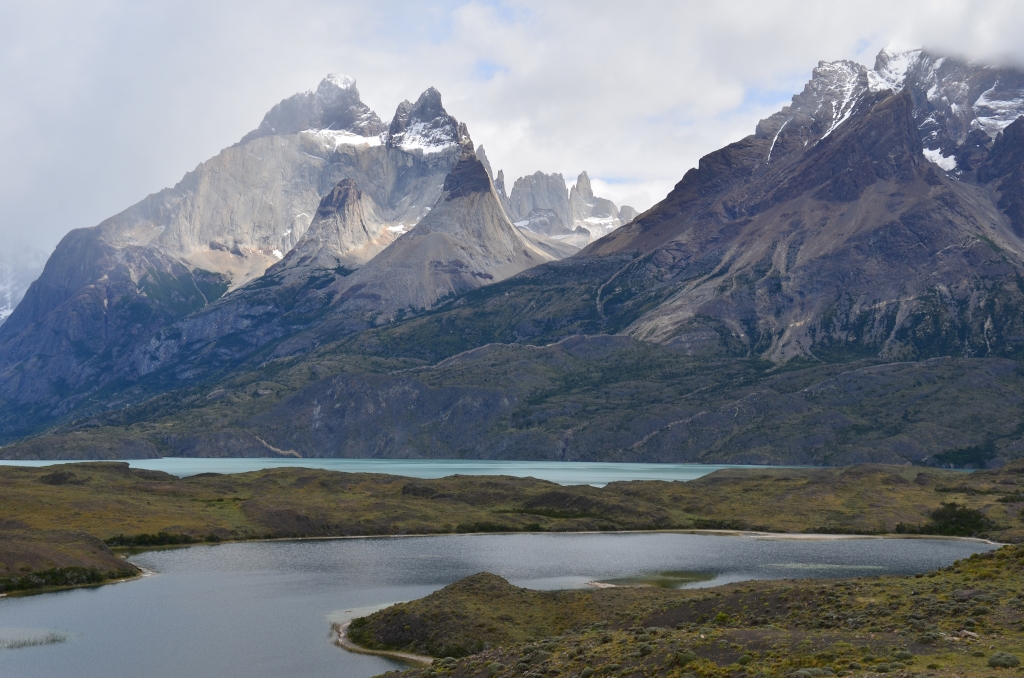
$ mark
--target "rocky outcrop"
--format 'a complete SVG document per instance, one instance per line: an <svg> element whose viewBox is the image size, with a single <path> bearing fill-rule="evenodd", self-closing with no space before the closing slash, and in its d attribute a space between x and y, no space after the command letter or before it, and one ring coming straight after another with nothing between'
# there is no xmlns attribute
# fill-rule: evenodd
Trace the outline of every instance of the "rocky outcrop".
<svg viewBox="0 0 1024 678"><path fill-rule="evenodd" d="M595 196L586 171L580 174L575 185L569 191L561 174L546 174L537 171L535 174L517 179L508 200L508 214L516 225L540 235L559 239L575 247L582 247L616 229L622 224L617 207L609 200Z"/></svg>
<svg viewBox="0 0 1024 678"><path fill-rule="evenodd" d="M532 175L521 177L514 182L509 198L510 218L517 223L528 219L530 214L536 210L541 210L554 214L554 222L550 225L548 234L554 234L556 228L559 234L570 234L572 221L565 181L560 173L548 174L538 171Z"/></svg>
<svg viewBox="0 0 1024 678"><path fill-rule="evenodd" d="M310 227L296 245L281 261L267 271L273 273L296 269L338 269L355 270L370 260L394 240L396 236L382 217L378 206L368 194L359 189L354 180L344 179L322 199Z"/></svg>
<svg viewBox="0 0 1024 678"><path fill-rule="evenodd" d="M491 180L500 203L507 216L511 218L512 211L509 202L509 200L505 186L503 171L499 170L497 174L494 173L483 146L479 145L475 152L477 157L480 161Z"/></svg>
<svg viewBox="0 0 1024 678"><path fill-rule="evenodd" d="M578 228L585 228L591 235L591 242L613 231L622 224L617 207L609 200L594 196L589 177L585 171L579 175L576 183L569 192L569 206L573 222Z"/></svg>

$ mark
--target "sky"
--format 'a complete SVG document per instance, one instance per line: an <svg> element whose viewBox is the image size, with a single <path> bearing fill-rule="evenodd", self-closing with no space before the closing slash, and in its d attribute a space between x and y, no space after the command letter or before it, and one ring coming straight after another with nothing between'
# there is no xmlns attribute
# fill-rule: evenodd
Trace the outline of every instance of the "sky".
<svg viewBox="0 0 1024 678"><path fill-rule="evenodd" d="M255 128L271 105L297 92L313 89L328 72L354 76L364 101L387 122L402 99L414 100L428 86L438 87L448 112L467 124L475 142L484 145L493 167L505 170L506 182L535 171L560 172L570 180L587 169L597 194L642 210L661 199L701 156L753 132L757 121L784 106L804 85L817 61L848 58L870 66L883 45L923 46L937 53L1024 65L1024 3L995 1L801 2L791 0L631 2L525 0L413 2L138 0L7 0L0 3L0 259L40 262L70 229L92 226L167 185Z"/></svg>

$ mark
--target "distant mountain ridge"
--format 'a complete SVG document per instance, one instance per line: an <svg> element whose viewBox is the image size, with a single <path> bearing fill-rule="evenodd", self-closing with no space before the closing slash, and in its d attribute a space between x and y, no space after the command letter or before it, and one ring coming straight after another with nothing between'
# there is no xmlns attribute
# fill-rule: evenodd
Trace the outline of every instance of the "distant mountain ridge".
<svg viewBox="0 0 1024 678"><path fill-rule="evenodd" d="M1024 92L1021 72L911 52L882 51L872 70L849 61L821 62L789 106L759 122L753 134L703 157L660 203L566 258L555 247L583 229L622 222L624 210L593 195L585 172L569 191L560 175L537 174L515 181L510 195L462 127L434 200L411 228L360 266L343 258L393 223L387 210L412 209L411 199L389 203L355 178L334 184L319 203L316 236L260 278L164 324L102 364L109 382L88 381L59 393L43 380L39 358L8 361L6 435L16 438L16 416L96 439L141 440L168 454L209 448L215 440L312 456L477 457L836 464L854 461L986 465L1024 456L1024 369L1024 119L1012 115ZM427 92L417 103L400 106L393 138L373 147L396 152L401 143L431 149L450 127ZM173 267L148 254L130 265ZM404 185L423 185L415 174Z"/></svg>

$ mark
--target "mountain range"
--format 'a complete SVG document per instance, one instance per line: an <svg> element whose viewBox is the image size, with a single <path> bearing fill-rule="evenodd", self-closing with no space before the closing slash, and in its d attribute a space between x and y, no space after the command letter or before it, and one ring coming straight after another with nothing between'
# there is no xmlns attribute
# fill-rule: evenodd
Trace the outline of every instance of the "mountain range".
<svg viewBox="0 0 1024 678"><path fill-rule="evenodd" d="M1024 149L1024 72L912 51L881 51L872 69L849 61L821 62L791 104L758 123L753 134L703 157L661 202L642 214L595 196L585 171L568 190L562 175L539 172L506 184L433 89L400 106L388 127L360 101L352 79L333 76L272 108L259 128L167 189L99 225L68 234L0 332L0 456L263 455L513 458L823 464L877 461L955 466L997 465L1024 453Z"/></svg>

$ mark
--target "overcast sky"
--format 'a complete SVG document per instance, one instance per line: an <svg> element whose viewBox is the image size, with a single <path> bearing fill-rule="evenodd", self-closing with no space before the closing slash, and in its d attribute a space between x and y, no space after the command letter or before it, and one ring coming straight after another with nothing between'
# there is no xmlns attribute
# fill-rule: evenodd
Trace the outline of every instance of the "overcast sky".
<svg viewBox="0 0 1024 678"><path fill-rule="evenodd" d="M400 100L414 98L428 86L438 87L449 112L468 125L475 142L484 144L492 164L510 179L538 170L574 175L588 169L598 194L643 209L658 201L700 156L752 132L757 121L784 105L803 85L818 60L849 58L870 65L885 44L922 45L947 54L1024 63L1024 3L883 0L841 3L758 0L751 2L555 2L551 0L496 2L324 2L313 0L218 2L112 0L0 1L0 251L32 246L48 250L70 229L92 225L162 188L253 129L274 103L296 92L311 89L330 71L355 76L364 101L387 122Z"/></svg>

